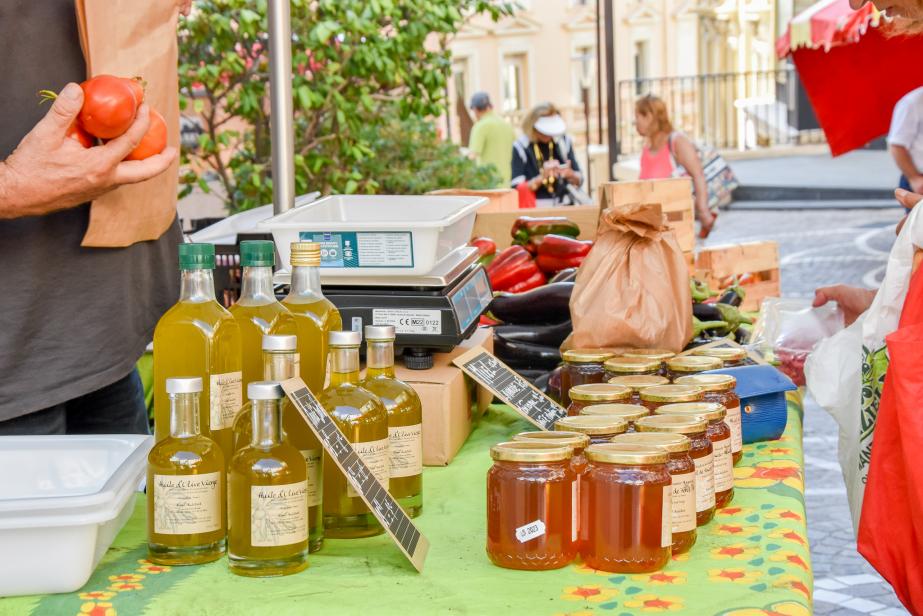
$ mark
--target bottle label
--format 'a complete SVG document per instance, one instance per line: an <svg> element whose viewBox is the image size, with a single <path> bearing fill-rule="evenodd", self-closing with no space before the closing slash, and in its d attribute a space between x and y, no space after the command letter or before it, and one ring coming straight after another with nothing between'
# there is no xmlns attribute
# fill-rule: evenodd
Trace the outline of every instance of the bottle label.
<svg viewBox="0 0 923 616"><path fill-rule="evenodd" d="M321 496L322 492L321 488L322 466L322 450L301 450L301 453L305 459L307 467L306 494L308 507L313 507L321 504L322 500Z"/></svg>
<svg viewBox="0 0 923 616"><path fill-rule="evenodd" d="M422 423L409 426L399 426L389 427L390 478L417 476L422 473Z"/></svg>
<svg viewBox="0 0 923 616"><path fill-rule="evenodd" d="M673 525L672 532L685 532L696 529L696 492L695 488L696 472L672 475L672 521Z"/></svg>
<svg viewBox="0 0 923 616"><path fill-rule="evenodd" d="M662 534L661 547L670 547L672 544L672 534L673 530L672 515L672 485L667 485L663 487L662 498Z"/></svg>
<svg viewBox="0 0 923 616"><path fill-rule="evenodd" d="M725 439L713 442L715 452L714 455L714 488L716 492L722 492L734 488L733 466L733 462L730 437Z"/></svg>
<svg viewBox="0 0 923 616"><path fill-rule="evenodd" d="M307 525L306 480L297 483L271 486L251 486L251 523L250 542L253 547L275 547L289 545L307 541L308 535Z"/></svg>
<svg viewBox="0 0 923 616"><path fill-rule="evenodd" d="M715 506L714 471L714 465L713 454L709 454L700 458L694 459L696 470L696 511L699 512L707 510Z"/></svg>
<svg viewBox="0 0 923 616"><path fill-rule="evenodd" d="M546 530L546 526L542 520L537 520L517 528L515 531L515 536L520 543L524 543L544 535Z"/></svg>
<svg viewBox="0 0 923 616"><path fill-rule="evenodd" d="M186 535L212 532L221 529L221 472L193 475L154 475L153 495L154 501L154 532L159 534Z"/></svg>
<svg viewBox="0 0 923 616"><path fill-rule="evenodd" d="M354 443L352 445L357 454L384 488L389 489L389 470L390 465L389 454L389 439L385 438L377 441L373 441ZM352 498L359 497L359 493L347 481L347 497Z"/></svg>
<svg viewBox="0 0 923 616"><path fill-rule="evenodd" d="M233 428L234 420L242 405L242 372L238 371L221 374L212 374L210 378L210 389L209 393L210 401L210 424L207 428L212 431Z"/></svg>
<svg viewBox="0 0 923 616"><path fill-rule="evenodd" d="M727 407L725 421L729 427L731 432L731 448L733 454L742 451L742 429L741 408L739 403L735 406Z"/></svg>

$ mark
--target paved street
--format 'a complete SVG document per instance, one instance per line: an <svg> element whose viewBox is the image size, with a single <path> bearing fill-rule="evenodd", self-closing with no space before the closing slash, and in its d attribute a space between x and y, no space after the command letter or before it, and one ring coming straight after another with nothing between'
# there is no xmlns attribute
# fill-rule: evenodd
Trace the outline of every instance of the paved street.
<svg viewBox="0 0 923 616"><path fill-rule="evenodd" d="M811 298L816 287L840 282L874 288L881 281L890 246L894 238L894 227L903 214L896 208L884 210L731 211L722 213L708 245L772 238L780 243L783 295ZM837 425L827 413L808 399L805 418L806 493L809 537L815 577L815 614L842 616L869 614L884 616L906 614L893 592L856 551L842 477L837 460Z"/></svg>

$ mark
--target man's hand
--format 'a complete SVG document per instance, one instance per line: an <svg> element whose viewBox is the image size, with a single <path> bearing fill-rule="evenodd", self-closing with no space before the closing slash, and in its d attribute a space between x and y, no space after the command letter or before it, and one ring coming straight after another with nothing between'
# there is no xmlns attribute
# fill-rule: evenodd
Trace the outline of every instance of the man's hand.
<svg viewBox="0 0 923 616"><path fill-rule="evenodd" d="M813 303L813 307L820 307L831 301L836 301L843 312L846 326L850 325L864 312L869 308L877 292L872 290L844 285L835 285L833 286L820 288L815 291L815 297Z"/></svg>
<svg viewBox="0 0 923 616"><path fill-rule="evenodd" d="M918 176L909 177L908 180L912 190L912 192L919 194L923 194L923 175L916 175Z"/></svg>
<svg viewBox="0 0 923 616"><path fill-rule="evenodd" d="M148 110L146 104L141 106L134 122L125 134L100 146L85 148L66 134L78 115L83 103L83 92L79 85L70 82L62 91L45 117L26 135L12 154L0 164L0 219L41 215L85 203L122 185L141 182L161 174L172 164L177 154L176 148L168 147L161 153L141 161L122 161L137 145L149 127Z"/></svg>

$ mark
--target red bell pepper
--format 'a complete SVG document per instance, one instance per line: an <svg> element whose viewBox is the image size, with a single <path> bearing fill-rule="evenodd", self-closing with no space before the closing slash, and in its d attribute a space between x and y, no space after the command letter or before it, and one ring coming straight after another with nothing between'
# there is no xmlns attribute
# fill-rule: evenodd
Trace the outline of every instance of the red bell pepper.
<svg viewBox="0 0 923 616"><path fill-rule="evenodd" d="M478 248L479 256L482 257L495 254L497 248L496 244L492 239L484 237L473 238L469 243L469 245Z"/></svg>
<svg viewBox="0 0 923 616"><path fill-rule="evenodd" d="M593 246L593 241L583 241L575 239L571 237L553 234L543 236L540 241L536 242L537 254L558 257L575 257L587 255ZM537 238L530 238L530 243Z"/></svg>
<svg viewBox="0 0 923 616"><path fill-rule="evenodd" d="M561 257L549 255L540 255L535 259L539 269L547 274L553 274L565 269L579 267L586 256Z"/></svg>
<svg viewBox="0 0 923 616"><path fill-rule="evenodd" d="M501 266L505 262L517 255L525 254L528 255L528 252L521 246L510 246L499 253L487 268L488 274Z"/></svg>
<svg viewBox="0 0 923 616"><path fill-rule="evenodd" d="M521 251L503 262L500 266L493 268L488 271L488 275L491 285L494 290L505 290L512 286L529 278L539 271L535 262L528 253L520 247Z"/></svg>
<svg viewBox="0 0 923 616"><path fill-rule="evenodd" d="M506 289L506 292L511 293L519 293L527 291L545 284L547 280L543 272L537 270L531 277Z"/></svg>

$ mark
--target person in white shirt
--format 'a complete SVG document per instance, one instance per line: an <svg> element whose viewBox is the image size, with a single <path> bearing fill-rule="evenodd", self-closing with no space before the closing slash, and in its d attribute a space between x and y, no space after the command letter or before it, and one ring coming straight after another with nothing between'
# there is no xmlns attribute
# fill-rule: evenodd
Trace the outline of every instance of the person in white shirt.
<svg viewBox="0 0 923 616"><path fill-rule="evenodd" d="M891 154L901 172L900 187L923 195L923 86L910 92L900 99L894 108L888 141Z"/></svg>

